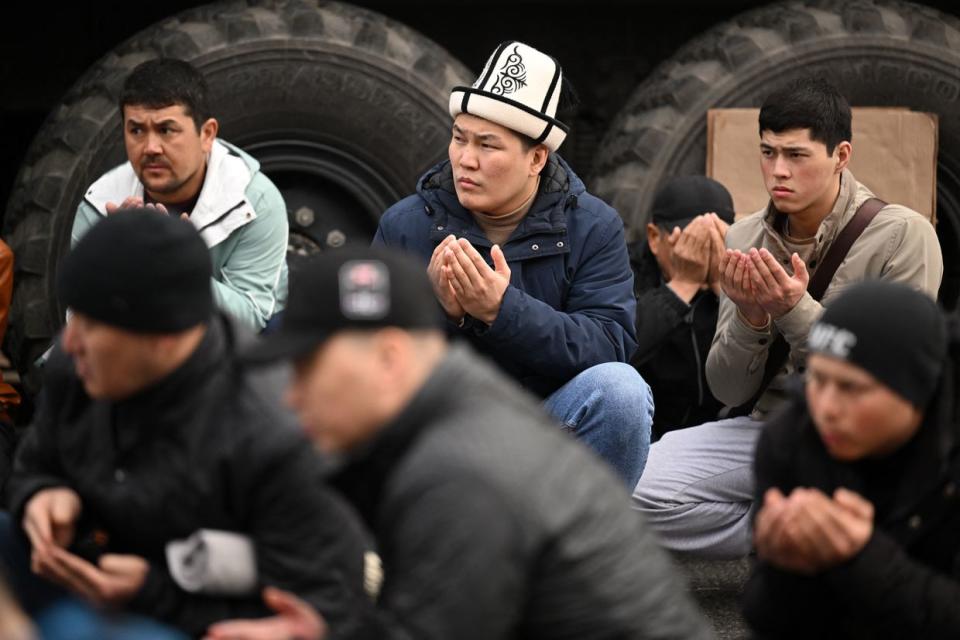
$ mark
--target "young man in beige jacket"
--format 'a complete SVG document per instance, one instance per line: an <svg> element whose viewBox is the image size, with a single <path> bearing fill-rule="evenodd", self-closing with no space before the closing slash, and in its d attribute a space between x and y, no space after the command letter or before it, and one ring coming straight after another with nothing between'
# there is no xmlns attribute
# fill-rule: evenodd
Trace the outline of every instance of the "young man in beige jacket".
<svg viewBox="0 0 960 640"><path fill-rule="evenodd" d="M723 291L717 329L705 368L712 393L729 407L739 407L749 414L672 432L651 447L646 469L634 492L634 508L644 512L668 549L714 557L737 557L751 549L750 517L753 493L752 455L766 416L783 400L787 376L803 369L806 336L826 305L850 283L872 279L903 282L936 298L943 271L941 250L932 224L916 212L897 204L883 206L852 245L818 302L807 290L810 278L860 206L874 195L846 169L852 153L850 108L845 98L825 80L802 79L775 92L765 102L759 116L761 167L770 202L766 208L732 225L726 236L727 251L720 264ZM779 335L785 339L789 354L764 390L766 362Z"/></svg>

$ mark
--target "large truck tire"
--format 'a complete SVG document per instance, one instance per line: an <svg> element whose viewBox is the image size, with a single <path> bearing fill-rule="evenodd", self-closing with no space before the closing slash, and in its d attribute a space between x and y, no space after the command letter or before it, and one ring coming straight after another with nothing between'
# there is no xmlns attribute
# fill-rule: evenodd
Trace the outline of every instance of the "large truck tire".
<svg viewBox="0 0 960 640"><path fill-rule="evenodd" d="M940 300L949 308L955 308L960 287L960 42L960 20L927 7L904 2L859 0L834 2L810 1L780 3L751 11L713 28L683 47L675 56L661 65L634 92L601 143L595 162L591 188L618 209L628 227L628 240L641 239L655 189L671 176L704 173L706 149L706 111L711 108L757 107L776 86L806 74L826 77L838 86L854 106L900 106L939 114L939 152L937 182L938 235L944 252L945 271ZM760 171L759 164L743 168L747 171Z"/></svg>
<svg viewBox="0 0 960 640"><path fill-rule="evenodd" d="M292 253L310 253L354 240L368 242L384 208L413 190L418 175L444 154L451 129L446 105L452 85L469 83L470 72L438 45L406 27L371 11L333 2L269 0L261 3L223 2L188 10L142 31L101 59L74 85L35 138L17 178L4 217L4 236L16 254L16 280L6 350L20 371L26 373L60 327L65 312L55 298L55 273L61 257L68 249L73 217L87 186L108 169L126 160L117 101L125 76L139 63L159 55L186 59L199 68L208 80L221 137L250 151L285 195L290 215Z"/></svg>

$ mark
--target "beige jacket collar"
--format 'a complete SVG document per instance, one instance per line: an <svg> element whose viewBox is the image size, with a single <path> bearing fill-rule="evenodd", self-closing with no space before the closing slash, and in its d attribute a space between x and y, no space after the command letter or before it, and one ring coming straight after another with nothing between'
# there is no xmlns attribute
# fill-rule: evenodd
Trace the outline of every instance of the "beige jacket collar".
<svg viewBox="0 0 960 640"><path fill-rule="evenodd" d="M856 212L858 206L873 194L860 184L860 194L857 189L858 184L850 170L845 168L841 175L839 194L830 213L822 221L816 236L816 245L811 262L818 263L825 252ZM782 233L776 229L782 228L782 224L778 225L777 217L786 215L776 210L771 201L767 206L762 223L764 231L770 240L774 250L775 257L782 262L789 264L790 252L784 243Z"/></svg>

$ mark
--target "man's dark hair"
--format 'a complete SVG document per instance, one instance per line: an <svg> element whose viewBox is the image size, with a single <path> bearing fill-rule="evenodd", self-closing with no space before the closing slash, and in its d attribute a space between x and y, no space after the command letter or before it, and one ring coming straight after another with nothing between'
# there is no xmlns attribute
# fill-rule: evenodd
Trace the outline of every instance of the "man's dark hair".
<svg viewBox="0 0 960 640"><path fill-rule="evenodd" d="M539 143L533 138L527 135L520 132L511 130L520 140L523 152L527 152Z"/></svg>
<svg viewBox="0 0 960 640"><path fill-rule="evenodd" d="M759 118L759 129L761 136L764 130L779 133L793 129L809 129L811 139L825 144L830 156L838 144L852 139L850 105L844 96L829 82L820 78L808 77L796 80L779 89L767 97L761 108Z"/></svg>
<svg viewBox="0 0 960 640"><path fill-rule="evenodd" d="M205 78L190 64L182 60L170 58L158 58L141 63L130 74L124 83L119 102L121 117L123 117L123 108L128 105L142 106L153 109L159 109L176 105L182 105L186 114L192 117L198 131L206 120L211 117L208 102L208 88Z"/></svg>

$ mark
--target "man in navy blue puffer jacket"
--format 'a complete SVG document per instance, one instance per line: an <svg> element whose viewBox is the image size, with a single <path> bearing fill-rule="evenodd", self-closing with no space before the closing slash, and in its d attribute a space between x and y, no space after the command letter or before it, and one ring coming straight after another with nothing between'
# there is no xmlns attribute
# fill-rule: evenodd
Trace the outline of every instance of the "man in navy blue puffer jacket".
<svg viewBox="0 0 960 640"><path fill-rule="evenodd" d="M454 119L448 159L427 172L418 183L417 193L395 204L383 216L374 242L407 250L423 258L439 302L448 316L450 332L464 337L529 390L543 398L548 411L614 467L628 484L637 482L646 461L654 403L648 386L627 363L636 346L633 281L622 223L615 210L591 194L569 166L556 153L568 129L554 117L564 81L556 60L520 42L501 43L472 87L454 87L449 110Z"/></svg>

